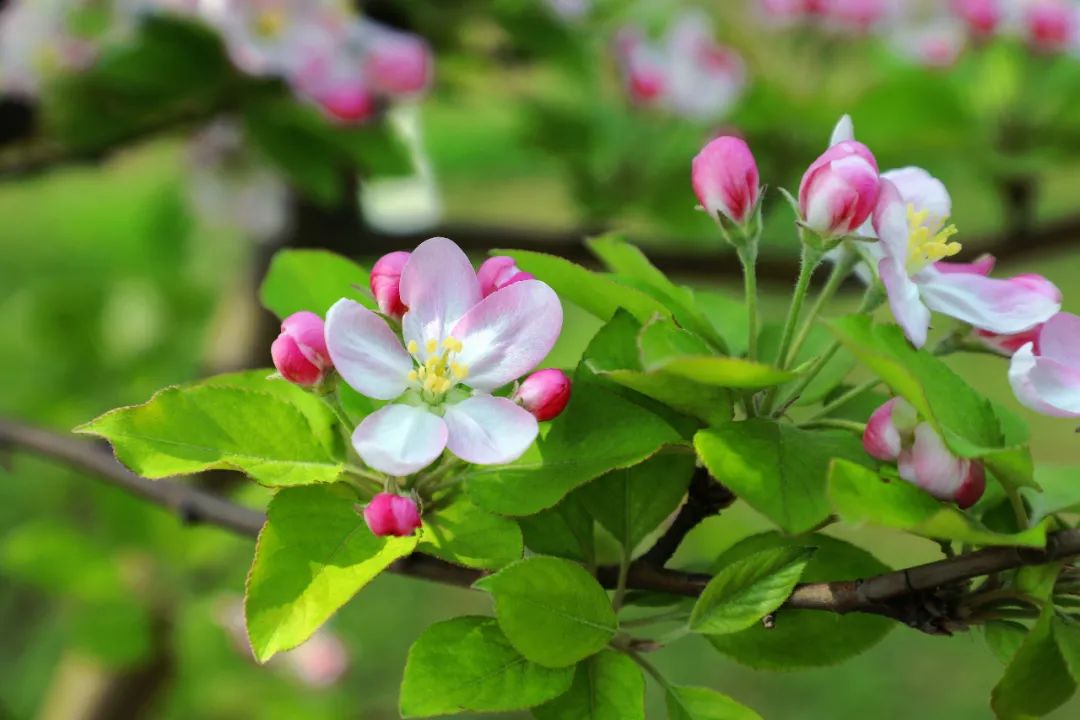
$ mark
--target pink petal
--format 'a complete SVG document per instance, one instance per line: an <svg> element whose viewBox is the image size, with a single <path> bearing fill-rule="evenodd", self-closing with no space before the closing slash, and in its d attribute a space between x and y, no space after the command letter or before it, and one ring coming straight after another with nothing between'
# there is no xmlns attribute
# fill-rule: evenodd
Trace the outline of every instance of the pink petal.
<svg viewBox="0 0 1080 720"><path fill-rule="evenodd" d="M930 312L920 297L920 288L909 277L901 262L887 256L879 262L879 275L885 287L893 315L909 340L915 347L920 348L926 343L930 324Z"/></svg>
<svg viewBox="0 0 1080 720"><path fill-rule="evenodd" d="M531 414L508 399L486 395L476 395L461 402L448 406L444 418L449 430L447 445L451 452L467 462L479 464L500 464L512 462L522 455L535 440L538 432L537 420Z"/></svg>
<svg viewBox="0 0 1080 720"><path fill-rule="evenodd" d="M381 472L396 476L402 476L414 473L428 466L440 456L447 443L448 431L445 421L424 408L392 403L365 418L353 433L352 440L356 451L367 465Z"/></svg>
<svg viewBox="0 0 1080 720"><path fill-rule="evenodd" d="M868 421L863 436L863 442L864 448L868 454L877 459L887 462L895 461L899 456L901 449L901 436L892 419L893 408L897 400L893 398L886 402L873 412Z"/></svg>
<svg viewBox="0 0 1080 720"><path fill-rule="evenodd" d="M919 211L929 211L928 219L930 226L935 230L939 229L951 214L951 198L943 183L934 177L927 171L918 167L910 166L888 171L882 174L882 179L887 180L896 187L904 203L912 205Z"/></svg>
<svg viewBox="0 0 1080 720"><path fill-rule="evenodd" d="M326 323L326 344L335 367L347 383L357 391L369 397L382 400L394 399L406 391L407 375L413 366L412 360L383 318L351 300L341 299L328 311Z"/></svg>
<svg viewBox="0 0 1080 720"><path fill-rule="evenodd" d="M888 257L894 258L900 267L906 267L910 234L907 216L907 209L899 190L894 184L886 180L881 182L877 205L874 210L872 219L874 230L880 241L880 247Z"/></svg>
<svg viewBox="0 0 1080 720"><path fill-rule="evenodd" d="M757 202L759 194L759 172L749 146L740 137L724 136L711 141L693 158L691 175L693 189L701 205L714 217L720 212L738 225L745 223Z"/></svg>
<svg viewBox="0 0 1080 720"><path fill-rule="evenodd" d="M946 274L975 274L985 276L989 276L993 269L996 263L996 258L992 255L988 254L984 254L971 263L964 263L941 261L934 263L934 267L938 272Z"/></svg>
<svg viewBox="0 0 1080 720"><path fill-rule="evenodd" d="M1076 368L1080 368L1080 317L1069 313L1062 312L1055 315L1044 324L1037 343L1038 352L1045 357Z"/></svg>
<svg viewBox="0 0 1080 720"><path fill-rule="evenodd" d="M449 335L449 331L467 311L481 300L480 286L470 261L457 245L446 238L436 237L421 243L412 253L401 274L399 297L408 310L403 319L403 332L406 340L416 341L420 348L421 357L426 358L425 341L434 340L438 346Z"/></svg>
<svg viewBox="0 0 1080 720"><path fill-rule="evenodd" d="M989 278L972 274L941 273L931 267L926 267L914 277L920 288L922 297L929 308L967 323L976 328L999 334L1015 334L1047 321L1061 309L1060 292L1047 281L1035 283L1023 277L1006 280Z"/></svg>
<svg viewBox="0 0 1080 720"><path fill-rule="evenodd" d="M919 486L935 497L949 501L955 500L957 492L967 477L970 462L956 457L950 452L937 432L927 423L920 423L915 429L915 441L911 450L903 454L898 468L902 478Z"/></svg>
<svg viewBox="0 0 1080 720"><path fill-rule="evenodd" d="M1080 367L1066 365L1054 359L1035 356L1032 344L1028 344L1018 350L1012 357L1008 374L1010 383L1017 398L1023 405L1037 412L1054 417L1080 417Z"/></svg>
<svg viewBox="0 0 1080 720"><path fill-rule="evenodd" d="M562 325L562 309L556 293L543 282L534 279L515 283L493 293L470 310L453 328L452 335L462 342L463 349L455 360L469 370L463 382L468 386L487 391L493 390L525 374L545 358L558 338Z"/></svg>

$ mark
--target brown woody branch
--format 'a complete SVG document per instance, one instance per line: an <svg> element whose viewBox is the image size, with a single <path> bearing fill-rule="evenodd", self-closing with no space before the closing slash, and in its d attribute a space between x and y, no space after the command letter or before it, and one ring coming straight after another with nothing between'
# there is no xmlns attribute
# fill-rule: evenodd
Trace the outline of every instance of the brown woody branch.
<svg viewBox="0 0 1080 720"><path fill-rule="evenodd" d="M1003 547L989 548L860 580L808 583L797 586L783 608L841 613L859 612L888 616L928 633L947 633L951 626L932 612L926 617L926 605L942 600L939 592L977 577L1080 555L1080 528L1049 534L1046 549ZM148 480L131 473L98 444L0 418L0 445L57 460L96 476L143 499L173 511L184 523L214 525L251 538L256 537L265 519L264 514L186 484L170 480ZM627 581L629 589L696 598L710 579L707 575L680 572L639 561L631 567ZM483 573L417 554L396 563L390 570L401 574L461 587L470 587ZM616 584L617 568L604 566L597 571L600 582L611 589Z"/></svg>

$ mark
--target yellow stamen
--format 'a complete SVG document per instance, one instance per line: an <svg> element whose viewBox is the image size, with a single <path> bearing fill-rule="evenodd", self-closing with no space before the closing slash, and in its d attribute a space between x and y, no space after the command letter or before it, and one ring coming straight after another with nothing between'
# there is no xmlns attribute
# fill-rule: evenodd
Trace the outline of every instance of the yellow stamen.
<svg viewBox="0 0 1080 720"><path fill-rule="evenodd" d="M255 32L260 36L266 38L270 38L275 37L280 34L284 27L285 23L285 19L282 11L268 10L261 13L256 17L254 25Z"/></svg>
<svg viewBox="0 0 1080 720"><path fill-rule="evenodd" d="M415 370L413 370L408 373L407 378L409 382L414 383L418 381L418 372Z"/></svg>
<svg viewBox="0 0 1080 720"><path fill-rule="evenodd" d="M407 342L407 350L410 354L414 355L418 353L419 348L417 343L414 339Z"/></svg>
<svg viewBox="0 0 1080 720"><path fill-rule="evenodd" d="M434 353L438 346L437 341L433 339L426 340L425 349L429 355Z"/></svg>
<svg viewBox="0 0 1080 720"><path fill-rule="evenodd" d="M929 210L916 211L912 204L907 206L908 223L910 230L908 245L909 252L908 265L912 271L917 271L927 265L958 254L962 248L961 244L950 240L958 231L954 225L949 225L935 232L926 224L929 216Z"/></svg>
<svg viewBox="0 0 1080 720"><path fill-rule="evenodd" d="M451 337L448 337L443 340L443 347L448 350L456 353L460 353L463 347L461 342L455 338Z"/></svg>

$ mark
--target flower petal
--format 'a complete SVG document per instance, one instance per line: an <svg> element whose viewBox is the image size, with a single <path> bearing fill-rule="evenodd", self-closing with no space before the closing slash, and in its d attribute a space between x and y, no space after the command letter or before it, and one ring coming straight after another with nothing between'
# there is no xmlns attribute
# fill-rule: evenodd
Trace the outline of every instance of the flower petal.
<svg viewBox="0 0 1080 720"><path fill-rule="evenodd" d="M438 458L447 444L448 428L443 419L420 407L398 404L391 404L366 417L354 431L352 441L357 452L365 463L376 470L395 476L402 476L414 473L428 466Z"/></svg>
<svg viewBox="0 0 1080 720"><path fill-rule="evenodd" d="M501 464L511 462L521 456L537 437L538 425L534 416L508 399L486 395L476 395L461 402L448 406L444 418L449 430L447 445L451 452L467 462L479 464Z"/></svg>
<svg viewBox="0 0 1080 720"><path fill-rule="evenodd" d="M434 237L420 244L411 254L401 274L399 297L408 310L403 319L403 331L405 339L417 341L421 357L426 359L425 341L434 340L438 346L449 334L449 330L470 308L481 300L480 284L469 260L462 250L448 238Z"/></svg>
<svg viewBox="0 0 1080 720"><path fill-rule="evenodd" d="M1080 317L1069 313L1062 312L1055 315L1045 323L1039 336L1038 348L1041 355L1047 358L1053 359L1073 367L1080 369Z"/></svg>
<svg viewBox="0 0 1080 720"><path fill-rule="evenodd" d="M342 299L333 305L327 314L325 330L327 348L336 369L348 384L363 395L380 400L389 400L400 396L407 386L407 375L413 366L412 360L384 319L352 300Z"/></svg>
<svg viewBox="0 0 1080 720"><path fill-rule="evenodd" d="M956 273L963 274L974 274L988 276L993 269L996 263L996 257L990 254L982 254L975 261L968 263L941 261L934 263L934 268L941 273L952 274Z"/></svg>
<svg viewBox="0 0 1080 720"><path fill-rule="evenodd" d="M453 328L452 335L462 342L463 348L455 360L469 370L463 383L478 390L490 391L508 383L530 371L548 354L558 337L562 326L562 309L558 297L550 287L538 280L525 280L505 287L491 294L467 313Z"/></svg>
<svg viewBox="0 0 1080 720"><path fill-rule="evenodd" d="M1015 394L1022 404L1037 412L1055 417L1080 417L1080 368L1071 367L1050 358L1035 356L1033 343L1028 343L1017 351L1010 360L1009 380Z"/></svg>
<svg viewBox="0 0 1080 720"><path fill-rule="evenodd" d="M882 178L892 183L897 189L904 204L912 204L917 211L928 211L928 225L935 231L939 230L951 214L951 198L943 183L934 177L927 171L918 167L911 166L888 171L882 174Z"/></svg>
<svg viewBox="0 0 1080 720"><path fill-rule="evenodd" d="M881 181L878 201L873 214L873 228L880 241L880 247L886 256L896 258L899 267L904 267L907 261L910 232L908 223L906 206L898 189L890 181Z"/></svg>
<svg viewBox="0 0 1080 720"><path fill-rule="evenodd" d="M909 340L916 347L921 348L926 342L930 324L930 313L920 296L920 289L907 274L902 263L894 258L886 257L880 261L878 268L880 277L886 289L890 307L895 318Z"/></svg>
<svg viewBox="0 0 1080 720"><path fill-rule="evenodd" d="M973 274L941 273L931 266L920 271L915 277L926 305L931 309L967 323L976 328L999 334L1012 334L1021 332L1048 320L1061 309L1060 293L1047 282L1034 285L1021 278L995 279Z"/></svg>
<svg viewBox="0 0 1080 720"><path fill-rule="evenodd" d="M948 450L939 434L927 423L921 423L914 429L915 439L910 453L906 452L902 455L898 468L902 478L919 486L935 497L949 501L954 500L957 492L967 476L969 462L956 457Z"/></svg>
<svg viewBox="0 0 1080 720"><path fill-rule="evenodd" d="M829 143L830 148L842 142L851 141L855 141L853 123L851 117L846 114L839 119L832 132Z"/></svg>

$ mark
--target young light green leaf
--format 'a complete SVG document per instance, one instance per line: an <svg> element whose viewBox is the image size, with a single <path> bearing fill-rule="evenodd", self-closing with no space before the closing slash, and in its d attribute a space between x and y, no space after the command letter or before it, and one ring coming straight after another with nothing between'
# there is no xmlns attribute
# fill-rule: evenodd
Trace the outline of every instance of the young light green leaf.
<svg viewBox="0 0 1080 720"><path fill-rule="evenodd" d="M210 469L231 469L244 472L263 485L279 487L334 482L343 470L343 454L340 440L330 429L330 423L317 428L299 408L275 395L241 388L209 385L168 388L157 393L146 404L114 410L78 428L76 432L101 436L111 442L118 459L138 474L155 479L173 475L194 473Z"/></svg>
<svg viewBox="0 0 1080 720"><path fill-rule="evenodd" d="M874 470L838 459L829 473L829 497L835 510L846 522L865 523L902 530L933 539L946 539L980 545L993 545L1043 547L1046 541L1046 522L1015 534L997 533L980 524L969 515L952 506L944 504L916 486L899 479L883 480Z"/></svg>
<svg viewBox="0 0 1080 720"><path fill-rule="evenodd" d="M694 457L688 454L680 456L658 456L626 469L614 471L592 481L578 490L577 494L589 512L631 554L647 536L655 530L679 505L685 495L695 466Z"/></svg>
<svg viewBox="0 0 1080 720"><path fill-rule="evenodd" d="M1057 617L1053 618L1053 634L1059 650L1067 668L1076 683L1080 683L1080 624L1075 620Z"/></svg>
<svg viewBox="0 0 1080 720"><path fill-rule="evenodd" d="M248 634L256 660L265 662L278 652L292 648L307 640L334 612L394 561L411 553L417 544L417 537L377 537L372 534L355 508L356 496L350 489L338 484L280 490L270 502L267 521L260 533L253 563L248 576L245 609Z"/></svg>
<svg viewBox="0 0 1080 720"><path fill-rule="evenodd" d="M698 455L714 477L731 489L738 496L789 533L807 532L829 517L831 509L826 492L826 481L830 464L835 457L863 463L869 461L857 437L845 431L809 431L766 420L752 420L744 422L727 423L698 432L694 441Z"/></svg>
<svg viewBox="0 0 1080 720"><path fill-rule="evenodd" d="M478 617L460 617L433 625L420 636L410 649L401 686L400 711L403 718L427 717L465 712L506 712L534 707L565 693L574 679L574 668L551 669L534 664L519 654L507 640L494 619Z"/></svg>
<svg viewBox="0 0 1080 720"><path fill-rule="evenodd" d="M782 610L773 629L757 624L737 633L709 636L709 641L716 649L740 663L756 669L785 670L833 665L864 652L881 640L896 625L892 620L865 614L840 615L814 611ZM722 554L713 567L717 571L757 552L777 548L817 548L802 575L803 582L818 582L866 578L891 570L869 553L842 540L819 534L796 537L785 537L777 533L764 533L741 541Z"/></svg>
<svg viewBox="0 0 1080 720"><path fill-rule="evenodd" d="M1038 491L1033 488L1022 488L1020 492L1029 505L1032 522L1036 522L1052 514L1063 512L1080 512L1080 467L1058 467L1041 465L1034 470L1035 479L1042 491Z"/></svg>
<svg viewBox="0 0 1080 720"><path fill-rule="evenodd" d="M748 334L748 312L743 298L737 299L716 291L698 289L695 293L696 306L714 328L723 338L730 354L734 356L740 356L746 353Z"/></svg>
<svg viewBox="0 0 1080 720"><path fill-rule="evenodd" d="M711 634L733 633L750 627L783 604L800 578L813 553L813 549L804 547L781 547L766 550L750 555L720 569L707 585L693 608L689 622L690 629L695 632Z"/></svg>
<svg viewBox="0 0 1080 720"><path fill-rule="evenodd" d="M1018 720L1045 715L1066 702L1076 690L1076 682L1066 665L1056 640L1052 610L1046 610L1040 617L1014 655L1002 678L992 692L991 705L997 718L1001 720Z"/></svg>
<svg viewBox="0 0 1080 720"><path fill-rule="evenodd" d="M803 406L818 403L840 384L856 364L855 358L846 350L842 348L835 352L806 388L801 391L794 405ZM812 361L827 351L836 341L826 328L816 323L811 329L792 366L796 368ZM759 339L759 357L770 359L775 358L778 351L783 328L778 324L766 324L762 329ZM786 396L786 388L781 388L780 397Z"/></svg>
<svg viewBox="0 0 1080 720"><path fill-rule="evenodd" d="M570 691L559 697L532 710L536 720L645 720L644 702L645 682L640 668L628 656L609 650L605 650L578 664Z"/></svg>
<svg viewBox="0 0 1080 720"><path fill-rule="evenodd" d="M496 569L521 558L523 550L522 536L518 525L512 520L489 513L476 506L467 496L459 493L448 501L437 500L438 509L425 514L418 550L459 565L484 569Z"/></svg>
<svg viewBox="0 0 1080 720"><path fill-rule="evenodd" d="M275 255L260 289L260 297L263 305L281 319L301 310L313 312L321 316L336 302L343 297L353 299L374 310L376 306L367 290L369 283L369 274L365 269L348 259L334 253L322 250L305 250L287 249L279 252Z"/></svg>
<svg viewBox="0 0 1080 720"><path fill-rule="evenodd" d="M515 562L497 573L480 579L474 586L492 594L500 627L514 647L528 659L546 667L563 667L571 665L597 652L610 641L617 629L617 620L606 592L592 576L576 563L557 558L538 556Z"/></svg>
<svg viewBox="0 0 1080 720"><path fill-rule="evenodd" d="M644 323L655 315L670 316L670 312L658 301L642 291L619 283L608 276L593 272L564 259L548 254L528 251L496 250L493 254L512 256L520 269L531 274L551 286L560 297L571 302L604 321L610 320L619 308L624 308L640 322Z"/></svg>
<svg viewBox="0 0 1080 720"><path fill-rule="evenodd" d="M733 405L731 393L725 388L701 384L662 371L652 372L624 369L605 371L596 371L597 375L666 405L679 412L699 418L709 424L718 424L732 419Z"/></svg>
<svg viewBox="0 0 1080 720"><path fill-rule="evenodd" d="M669 720L763 720L758 713L723 694L711 689L700 687L671 686L667 689L666 700Z"/></svg>

